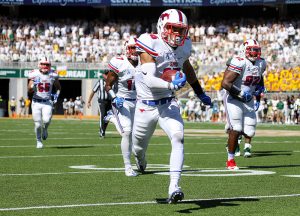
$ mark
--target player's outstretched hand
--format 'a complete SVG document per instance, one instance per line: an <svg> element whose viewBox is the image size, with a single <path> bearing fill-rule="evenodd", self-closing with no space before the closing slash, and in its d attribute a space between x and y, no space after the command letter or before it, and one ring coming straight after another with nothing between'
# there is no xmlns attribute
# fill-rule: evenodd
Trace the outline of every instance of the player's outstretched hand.
<svg viewBox="0 0 300 216"><path fill-rule="evenodd" d="M124 98L117 97L113 99L112 103L116 104L115 105L118 109L123 107L124 99Z"/></svg>
<svg viewBox="0 0 300 216"><path fill-rule="evenodd" d="M204 105L211 105L211 98L204 93L198 95L199 99L203 102Z"/></svg>
<svg viewBox="0 0 300 216"><path fill-rule="evenodd" d="M175 73L175 77L173 81L172 82L173 86L174 84L174 89L177 90L178 90L183 87L184 87L184 86L186 83L186 75L184 73L180 73L180 71L177 71L176 75Z"/></svg>

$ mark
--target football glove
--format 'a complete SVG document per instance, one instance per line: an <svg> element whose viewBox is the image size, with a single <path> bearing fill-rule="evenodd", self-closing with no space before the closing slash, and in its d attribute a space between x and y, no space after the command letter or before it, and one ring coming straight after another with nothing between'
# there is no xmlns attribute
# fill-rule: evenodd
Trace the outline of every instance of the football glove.
<svg viewBox="0 0 300 216"><path fill-rule="evenodd" d="M186 76L183 72L182 75L182 77L180 77L181 74L178 70L177 73L176 72L175 77L173 81L172 82L173 85L175 90L179 90L180 88L184 87L184 86L186 83Z"/></svg>
<svg viewBox="0 0 300 216"><path fill-rule="evenodd" d="M262 93L266 92L266 88L263 86L257 85L255 89L254 95L257 96L258 96Z"/></svg>
<svg viewBox="0 0 300 216"><path fill-rule="evenodd" d="M199 93L198 97L203 103L205 105L211 105L211 98L204 93L200 94Z"/></svg>
<svg viewBox="0 0 300 216"><path fill-rule="evenodd" d="M125 98L115 97L112 102L114 105L115 103L116 108L118 108L118 109L123 107L124 99Z"/></svg>
<svg viewBox="0 0 300 216"><path fill-rule="evenodd" d="M255 102L254 106L254 110L257 111L259 109L260 103L258 100L257 102Z"/></svg>
<svg viewBox="0 0 300 216"><path fill-rule="evenodd" d="M58 94L54 94L53 97L53 103L56 104L59 96Z"/></svg>
<svg viewBox="0 0 300 216"><path fill-rule="evenodd" d="M251 101L253 96L249 92L245 91L246 92L242 91L241 91L239 96L243 102L250 102Z"/></svg>

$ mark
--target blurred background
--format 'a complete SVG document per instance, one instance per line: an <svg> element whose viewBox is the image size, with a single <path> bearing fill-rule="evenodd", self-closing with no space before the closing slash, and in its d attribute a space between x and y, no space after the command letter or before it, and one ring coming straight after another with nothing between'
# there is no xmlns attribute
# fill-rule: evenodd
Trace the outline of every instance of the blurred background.
<svg viewBox="0 0 300 216"><path fill-rule="evenodd" d="M265 75L265 85L268 90L263 96L261 106L257 113L259 122L267 122L275 124L298 124L300 108L300 0L165 0L0 0L0 117L30 117L30 95L27 95L28 71L37 68L37 62L40 56L46 56L51 59L52 66L59 73L62 91L54 114L63 116L63 99L74 100L81 95L82 101L86 101L91 90L95 83L107 69L107 64L130 36L138 36L144 32L156 33L156 23L161 13L167 9L174 8L182 10L188 18L189 24L189 35L193 42L193 50L190 60L205 91L211 96L214 102L211 107L204 106L195 97L188 85L177 94L183 117L189 121L206 121L223 122L225 118L221 95L221 82L227 59L238 53L240 44L247 39L257 39L262 47L262 57L266 59L268 66ZM83 108L83 116L94 116L98 114L96 98L94 98L92 109ZM11 103L16 103L16 113L12 114L9 108Z"/></svg>

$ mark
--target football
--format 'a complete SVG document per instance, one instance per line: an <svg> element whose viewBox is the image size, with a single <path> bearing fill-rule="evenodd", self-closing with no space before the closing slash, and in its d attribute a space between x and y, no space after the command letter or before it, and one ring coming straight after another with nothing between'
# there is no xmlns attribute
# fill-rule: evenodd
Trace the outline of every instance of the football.
<svg viewBox="0 0 300 216"><path fill-rule="evenodd" d="M175 75L178 70L174 70L170 69L171 70L167 70L163 72L160 78L168 82L170 82L174 80L175 76ZM182 77L182 72L180 72L180 77Z"/></svg>

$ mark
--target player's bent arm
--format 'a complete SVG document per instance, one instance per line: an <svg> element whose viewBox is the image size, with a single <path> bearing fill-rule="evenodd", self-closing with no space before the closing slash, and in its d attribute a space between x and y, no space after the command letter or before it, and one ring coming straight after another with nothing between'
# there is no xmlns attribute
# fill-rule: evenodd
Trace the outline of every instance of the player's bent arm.
<svg viewBox="0 0 300 216"><path fill-rule="evenodd" d="M204 92L197 78L196 74L192 65L191 65L189 60L186 60L183 65L183 71L186 75L187 79L187 81L191 86L193 89L196 95L199 95L204 93Z"/></svg>
<svg viewBox="0 0 300 216"><path fill-rule="evenodd" d="M239 75L239 74L228 69L226 69L223 79L221 84L222 88L226 89L232 96L237 97L242 97L242 93L241 89L240 89L233 84L233 83Z"/></svg>
<svg viewBox="0 0 300 216"><path fill-rule="evenodd" d="M112 88L112 87L116 82L118 79L118 75L112 71L109 71L106 79L105 91L110 95L113 100L116 96L116 95L113 89Z"/></svg>
<svg viewBox="0 0 300 216"><path fill-rule="evenodd" d="M154 58L147 53L144 52L140 54L141 68L144 78L149 88L171 89L172 89L172 87L170 83L159 78L154 76L154 75L156 72L156 64Z"/></svg>
<svg viewBox="0 0 300 216"><path fill-rule="evenodd" d="M30 80L28 84L28 91L29 93L33 93L34 91L34 81L32 80Z"/></svg>
<svg viewBox="0 0 300 216"><path fill-rule="evenodd" d="M54 84L54 85L56 89L57 98L59 95L61 90L61 86L59 80L56 79L53 84Z"/></svg>

